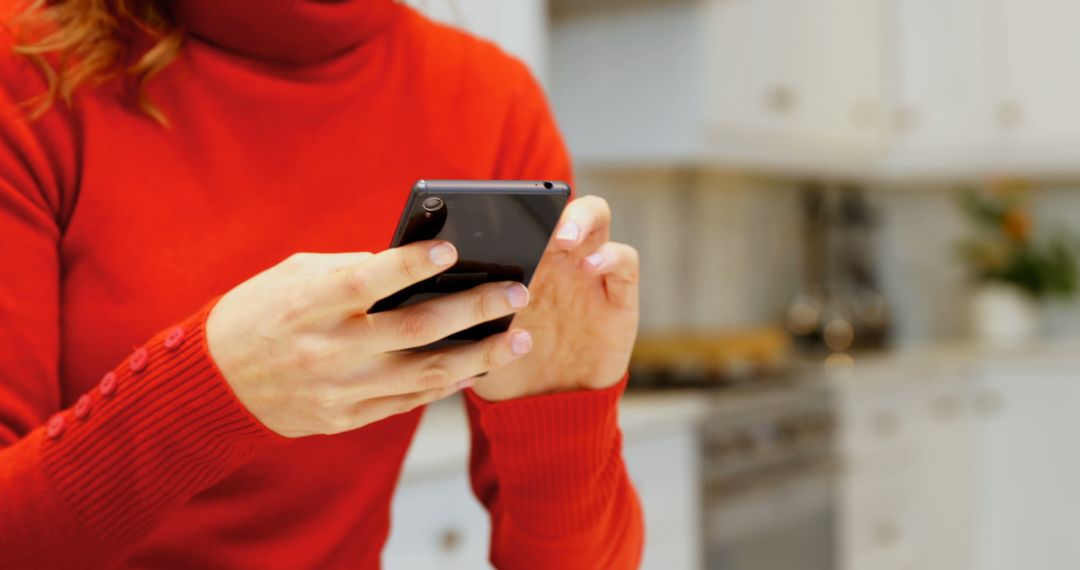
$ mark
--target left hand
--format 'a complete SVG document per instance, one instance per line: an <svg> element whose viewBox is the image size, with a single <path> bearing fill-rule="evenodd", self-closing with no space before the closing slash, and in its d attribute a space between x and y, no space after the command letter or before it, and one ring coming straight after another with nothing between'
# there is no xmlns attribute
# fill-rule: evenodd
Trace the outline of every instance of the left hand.
<svg viewBox="0 0 1080 570"><path fill-rule="evenodd" d="M636 335L639 316L639 263L637 250L627 245L610 241L610 208L602 198L587 195L568 204L532 280L529 305L515 316L512 327L531 333L532 350L522 358L491 372L476 383L472 390L483 399L493 401L564 391L607 388L619 382L626 372Z"/></svg>

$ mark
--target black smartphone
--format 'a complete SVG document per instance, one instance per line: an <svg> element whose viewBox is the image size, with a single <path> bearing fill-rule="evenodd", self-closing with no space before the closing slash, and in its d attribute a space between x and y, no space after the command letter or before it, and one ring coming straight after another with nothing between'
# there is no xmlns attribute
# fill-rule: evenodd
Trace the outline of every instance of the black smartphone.
<svg viewBox="0 0 1080 570"><path fill-rule="evenodd" d="M458 250L458 262L439 275L415 284L376 303L369 312L378 312L410 305L445 294L466 290L486 282L517 281L528 286L571 193L570 186L563 181L420 180L414 184L391 243L395 247L418 241L437 239L451 242ZM478 340L508 329L513 317L504 317L459 332L424 348Z"/></svg>

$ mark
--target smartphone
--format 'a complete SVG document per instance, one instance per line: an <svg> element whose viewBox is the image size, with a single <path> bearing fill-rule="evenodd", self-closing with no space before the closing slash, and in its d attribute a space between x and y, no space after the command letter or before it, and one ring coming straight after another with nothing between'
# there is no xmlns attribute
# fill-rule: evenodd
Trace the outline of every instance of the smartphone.
<svg viewBox="0 0 1080 570"><path fill-rule="evenodd" d="M439 275L417 283L376 303L369 312L378 312L406 306L447 294L466 290L487 282L516 281L528 286L571 193L571 187L565 182L551 181L421 180L414 184L392 240L391 247L398 247L412 242L437 239L451 242L458 250L458 262ZM423 349L478 340L509 329L512 315L458 332Z"/></svg>

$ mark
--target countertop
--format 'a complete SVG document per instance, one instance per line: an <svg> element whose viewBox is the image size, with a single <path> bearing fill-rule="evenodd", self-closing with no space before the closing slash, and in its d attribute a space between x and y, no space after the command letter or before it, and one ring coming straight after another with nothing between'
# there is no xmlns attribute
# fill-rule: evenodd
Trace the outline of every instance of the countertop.
<svg viewBox="0 0 1080 570"><path fill-rule="evenodd" d="M403 482L442 476L449 472L466 473L469 448L469 432L463 403L461 397L453 397L428 406L406 457L402 474ZM619 422L626 439L682 429L701 420L714 409L714 401L706 390L694 391L640 392L628 391L621 400L619 408Z"/></svg>
<svg viewBox="0 0 1080 570"><path fill-rule="evenodd" d="M885 384L925 382L961 374L977 373L981 369L1017 368L1029 370L1033 367L1069 367L1080 370L1080 339L1058 339L1007 348L993 347L969 341L934 343L859 355L827 365L816 362L802 362L800 376L821 378L802 382L802 386L818 386L834 391L874 389ZM720 415L746 407L750 398L759 403L762 398L781 397L782 390L743 391L688 389L668 391L628 391L620 402L619 421L626 441L686 428L712 414ZM407 456L401 476L404 482L444 476L451 473L466 473L469 449L469 433L463 403L459 396L428 406Z"/></svg>

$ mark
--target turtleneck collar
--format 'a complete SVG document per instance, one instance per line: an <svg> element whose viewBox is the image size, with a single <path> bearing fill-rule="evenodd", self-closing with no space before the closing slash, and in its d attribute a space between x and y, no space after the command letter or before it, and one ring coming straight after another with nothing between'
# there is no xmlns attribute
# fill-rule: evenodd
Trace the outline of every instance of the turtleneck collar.
<svg viewBox="0 0 1080 570"><path fill-rule="evenodd" d="M169 5L178 24L184 27L193 37L245 56L285 63L307 63L319 61L349 50L388 26L394 16L402 7L392 0L169 0Z"/></svg>

